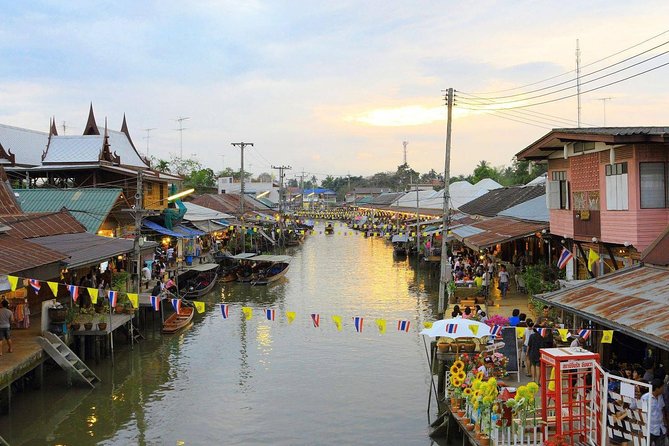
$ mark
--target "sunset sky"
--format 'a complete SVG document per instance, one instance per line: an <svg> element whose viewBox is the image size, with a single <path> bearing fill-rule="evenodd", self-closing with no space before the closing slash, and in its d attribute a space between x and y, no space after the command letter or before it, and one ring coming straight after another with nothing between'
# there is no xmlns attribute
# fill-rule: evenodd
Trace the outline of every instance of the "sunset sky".
<svg viewBox="0 0 669 446"><path fill-rule="evenodd" d="M474 93L506 90L574 70L576 38L580 39L584 66L669 30L668 1L480 1L476 2L322 1L117 1L105 8L89 1L50 1L5 2L0 37L0 123L47 131L50 116L55 116L61 133L64 120L67 134L82 133L90 101L101 124L107 116L111 128L119 129L124 111L136 146L146 151L145 128L157 128L151 132L150 154L164 158L179 151L176 117L188 117L183 135L184 155L193 156L212 169L239 168L239 151L229 143L247 140L256 144L246 158L246 168L256 173L270 170L269 164L292 165L288 178L303 170L318 175L364 175L396 168L402 161L402 140L409 141L408 163L418 171L443 170L445 119L442 90L448 87ZM496 165L508 164L515 153L556 126L571 126L563 121L522 123L460 108L454 118L452 174L469 173L482 158ZM669 125L669 66L628 81L582 95L583 125L603 125L605 102L607 126ZM583 75L668 41L668 32L626 52L583 69ZM576 98L528 109L576 121ZM593 87L669 62L667 54L586 87ZM509 95L552 85L570 79L564 75L542 84L487 96ZM628 64L669 50L667 43ZM573 94L573 89L542 99Z"/></svg>

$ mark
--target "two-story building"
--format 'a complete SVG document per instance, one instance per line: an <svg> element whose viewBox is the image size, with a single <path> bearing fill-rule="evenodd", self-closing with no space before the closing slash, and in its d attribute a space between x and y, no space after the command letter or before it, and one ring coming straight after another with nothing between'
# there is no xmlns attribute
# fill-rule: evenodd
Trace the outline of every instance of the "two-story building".
<svg viewBox="0 0 669 446"><path fill-rule="evenodd" d="M547 205L550 213L550 233L574 253L575 259L568 268L568 276L581 279L604 274L638 262L642 251L652 243L669 224L669 127L607 127L603 128L573 128L555 129L531 144L516 155L518 159L546 163L548 167L546 186ZM591 273L587 267L588 257L591 249L601 257Z"/></svg>

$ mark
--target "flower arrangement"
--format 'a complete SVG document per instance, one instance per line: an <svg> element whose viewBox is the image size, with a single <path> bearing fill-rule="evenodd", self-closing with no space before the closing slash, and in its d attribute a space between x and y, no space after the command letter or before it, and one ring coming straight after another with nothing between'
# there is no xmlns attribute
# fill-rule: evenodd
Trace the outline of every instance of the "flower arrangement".
<svg viewBox="0 0 669 446"><path fill-rule="evenodd" d="M531 382L526 385L518 387L515 397L506 401L506 406L512 409L520 418L523 426L526 424L527 416L530 412L533 416L535 425L536 425L536 397L540 387L535 382Z"/></svg>
<svg viewBox="0 0 669 446"><path fill-rule="evenodd" d="M493 368L493 375L497 377L503 377L507 375L506 367L508 363L508 358L504 355L498 352L494 352L490 357L492 358L494 370Z"/></svg>
<svg viewBox="0 0 669 446"><path fill-rule="evenodd" d="M461 359L457 359L450 368L450 376L449 381L450 387L454 394L456 398L462 398L464 390L467 386L466 387L465 381L467 377L467 373L465 370L465 364Z"/></svg>
<svg viewBox="0 0 669 446"><path fill-rule="evenodd" d="M492 327L496 325L503 326L508 326L509 324L509 319L503 316L499 315L491 315L485 323L491 327Z"/></svg>

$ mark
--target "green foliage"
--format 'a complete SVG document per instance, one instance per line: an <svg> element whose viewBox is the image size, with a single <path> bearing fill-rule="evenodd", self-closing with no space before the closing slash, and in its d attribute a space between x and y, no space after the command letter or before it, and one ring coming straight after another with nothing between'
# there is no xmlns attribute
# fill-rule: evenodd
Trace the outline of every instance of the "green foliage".
<svg viewBox="0 0 669 446"><path fill-rule="evenodd" d="M123 271L119 272L113 273L111 281L111 289L116 291L127 292L127 283L130 276L129 272Z"/></svg>
<svg viewBox="0 0 669 446"><path fill-rule="evenodd" d="M535 295L557 290L559 288L558 279L564 277L564 272L553 267L541 264L528 266L522 275L527 291L530 296L529 301L539 315L545 304L534 297Z"/></svg>

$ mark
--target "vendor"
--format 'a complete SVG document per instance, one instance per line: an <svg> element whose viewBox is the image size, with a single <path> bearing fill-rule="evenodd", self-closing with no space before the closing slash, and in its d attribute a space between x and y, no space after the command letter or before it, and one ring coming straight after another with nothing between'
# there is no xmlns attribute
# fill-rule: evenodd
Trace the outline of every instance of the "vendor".
<svg viewBox="0 0 669 446"><path fill-rule="evenodd" d="M481 373L483 377L483 378L487 379L490 377L490 373L494 366L493 361L493 360L490 356L486 356L483 361L482 365L478 367L477 372Z"/></svg>

